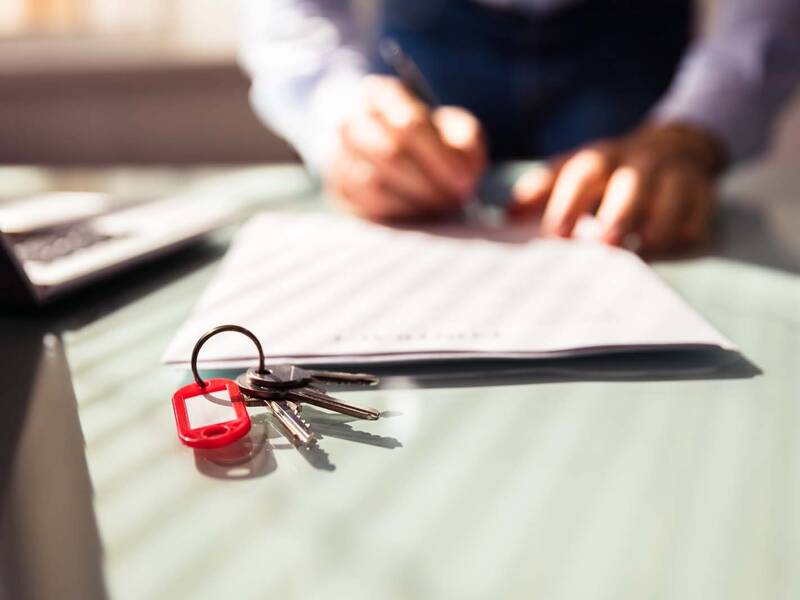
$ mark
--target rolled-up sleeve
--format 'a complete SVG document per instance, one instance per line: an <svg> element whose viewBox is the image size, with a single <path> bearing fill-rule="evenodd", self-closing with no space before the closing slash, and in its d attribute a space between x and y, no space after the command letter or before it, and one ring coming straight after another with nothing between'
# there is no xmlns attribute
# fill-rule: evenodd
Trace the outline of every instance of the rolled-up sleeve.
<svg viewBox="0 0 800 600"><path fill-rule="evenodd" d="M685 58L673 83L667 94L654 110L655 120L679 122L704 128L716 135L726 145L731 161L746 158L762 150L769 135L773 118L800 82L800 0L727 0L718 19L711 27L709 32L695 43Z"/></svg>
<svg viewBox="0 0 800 600"><path fill-rule="evenodd" d="M348 0L246 0L242 6L242 26L240 52L240 62L252 79L251 102L257 114L270 128L293 144L308 166L315 172L324 172L336 144L338 127L352 105L362 78L367 70L367 62Z"/></svg>

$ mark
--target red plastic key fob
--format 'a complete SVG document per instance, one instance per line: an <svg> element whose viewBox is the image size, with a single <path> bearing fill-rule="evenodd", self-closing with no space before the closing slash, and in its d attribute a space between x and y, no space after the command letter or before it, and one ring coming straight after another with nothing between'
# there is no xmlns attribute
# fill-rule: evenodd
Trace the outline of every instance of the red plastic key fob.
<svg viewBox="0 0 800 600"><path fill-rule="evenodd" d="M234 381L227 379L208 379L203 387L194 382L177 390L173 396L173 407L179 438L185 445L196 448L216 448L230 444L247 434L251 426L251 422L238 386ZM230 402L229 406L223 399L214 398L214 392L227 392ZM214 420L232 414L235 418L219 421Z"/></svg>

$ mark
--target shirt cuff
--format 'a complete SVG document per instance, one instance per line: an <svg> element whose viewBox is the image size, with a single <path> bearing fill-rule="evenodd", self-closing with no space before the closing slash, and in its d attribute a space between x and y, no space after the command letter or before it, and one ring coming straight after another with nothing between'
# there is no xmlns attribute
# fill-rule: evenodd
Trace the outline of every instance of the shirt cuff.
<svg viewBox="0 0 800 600"><path fill-rule="evenodd" d="M650 119L658 123L672 123L694 127L711 134L723 147L728 161L739 160L758 150L762 141L753 122L753 115L743 114L748 103L748 86L739 80L738 75L707 69L704 60L690 57L685 63L665 97L655 106L650 115Z"/></svg>
<svg viewBox="0 0 800 600"><path fill-rule="evenodd" d="M800 79L797 62L800 57L796 36L783 30L777 15L769 18L740 20L708 39L697 42L686 56L668 93L652 112L652 118L657 121L678 123L702 128L714 135L726 146L729 160L735 161L750 157L764 149L769 138L774 118Z"/></svg>
<svg viewBox="0 0 800 600"><path fill-rule="evenodd" d="M347 117L354 111L355 103L360 101L365 71L352 69L346 72L334 73L319 81L309 99L309 114L311 127L305 129L303 139L298 139L296 148L307 165L315 174L322 175L327 171L340 143L340 127Z"/></svg>
<svg viewBox="0 0 800 600"><path fill-rule="evenodd" d="M279 135L291 143L297 151L308 168L316 175L324 175L339 143L339 128L360 97L360 88L367 69L351 62L304 77L281 81L261 79L255 81L251 91L251 102L259 117Z"/></svg>

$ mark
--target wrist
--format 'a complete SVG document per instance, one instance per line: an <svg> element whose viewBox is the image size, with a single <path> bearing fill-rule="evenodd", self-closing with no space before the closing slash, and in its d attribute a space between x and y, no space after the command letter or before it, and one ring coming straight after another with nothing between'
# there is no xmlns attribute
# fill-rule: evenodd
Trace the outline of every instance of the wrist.
<svg viewBox="0 0 800 600"><path fill-rule="evenodd" d="M667 145L684 158L711 175L715 175L721 172L728 162L728 153L724 143L720 138L706 129L693 125L676 122L645 125L637 134L647 142Z"/></svg>

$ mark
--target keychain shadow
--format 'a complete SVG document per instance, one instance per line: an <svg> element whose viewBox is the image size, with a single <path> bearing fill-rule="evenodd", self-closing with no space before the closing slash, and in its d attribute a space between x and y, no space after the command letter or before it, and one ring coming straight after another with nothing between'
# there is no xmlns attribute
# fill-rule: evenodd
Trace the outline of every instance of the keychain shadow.
<svg viewBox="0 0 800 600"><path fill-rule="evenodd" d="M382 448L391 449L404 447L400 441L392 437L375 434L365 431L354 429L351 423L361 421L359 419L345 415L324 412L306 404L302 410L303 417L315 432L323 438L329 437ZM385 412L380 415L384 418L398 415L399 413L391 412Z"/></svg>
<svg viewBox="0 0 800 600"><path fill-rule="evenodd" d="M205 475L218 479L233 480L251 479L268 475L277 469L277 463L273 451L273 447L269 441L273 427L265 414L251 415L251 429L247 435L233 443L221 448L209 449L194 449L195 463L197 470Z"/></svg>
<svg viewBox="0 0 800 600"><path fill-rule="evenodd" d="M333 472L337 468L331 461L328 452L320 447L320 442L327 438L334 438L387 449L402 448L402 443L395 438L353 429L349 423L360 420L346 415L324 412L316 409L312 406L306 405L302 407L302 416L317 436L318 440L309 446L294 446L307 462L314 468ZM396 416L398 413L382 413L382 417Z"/></svg>
<svg viewBox="0 0 800 600"><path fill-rule="evenodd" d="M263 413L251 416L251 430L248 435L234 443L219 449L198 449L194 450L196 468L203 474L213 478L227 480L237 480L252 479L266 476L276 471L278 467L276 453L288 450L298 451L311 466L319 470L334 471L336 467L331 461L328 453L321 448L317 441L307 447L293 444L284 437L271 415Z"/></svg>
<svg viewBox="0 0 800 600"><path fill-rule="evenodd" d="M195 463L198 471L212 478L227 480L243 480L267 476L277 470L278 464L275 453L287 450L298 451L309 464L319 470L332 471L336 468L327 452L320 448L317 442L307 447L294 445L284 437L270 414L251 415L251 430L247 436L223 448L213 449L195 449Z"/></svg>
<svg viewBox="0 0 800 600"><path fill-rule="evenodd" d="M287 440L272 416L266 413L251 415L251 429L247 436L223 448L213 449L194 449L195 464L198 471L212 478L226 480L244 480L267 476L277 470L279 464L275 454L286 450L297 451L315 470L334 471L336 467L327 451L322 448L319 442L329 437L389 449L400 448L403 444L397 439L354 429L350 423L359 419L348 416L323 412L304 405L302 414L319 439L309 446L296 445ZM397 413L382 413L383 417L397 416Z"/></svg>

